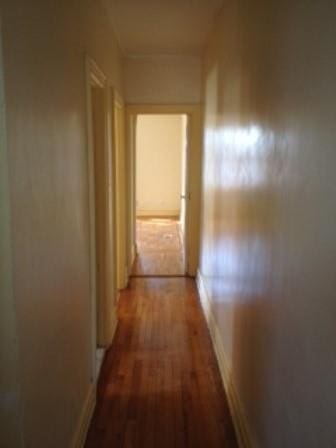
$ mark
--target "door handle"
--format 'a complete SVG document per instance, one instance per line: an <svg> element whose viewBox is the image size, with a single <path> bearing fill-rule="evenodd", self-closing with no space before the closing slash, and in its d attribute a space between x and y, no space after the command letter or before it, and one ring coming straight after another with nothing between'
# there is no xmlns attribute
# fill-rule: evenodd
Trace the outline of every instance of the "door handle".
<svg viewBox="0 0 336 448"><path fill-rule="evenodd" d="M186 199L186 196L184 195L180 195L181 200L182 199Z"/></svg>

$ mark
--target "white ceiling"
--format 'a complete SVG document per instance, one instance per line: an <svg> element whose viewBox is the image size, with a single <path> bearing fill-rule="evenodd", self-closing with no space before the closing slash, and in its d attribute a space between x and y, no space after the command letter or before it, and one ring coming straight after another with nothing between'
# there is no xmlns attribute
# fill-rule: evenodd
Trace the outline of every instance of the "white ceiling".
<svg viewBox="0 0 336 448"><path fill-rule="evenodd" d="M115 33L121 47L125 54L130 55L177 54L201 54L215 18L223 4L223 0L105 0Z"/></svg>

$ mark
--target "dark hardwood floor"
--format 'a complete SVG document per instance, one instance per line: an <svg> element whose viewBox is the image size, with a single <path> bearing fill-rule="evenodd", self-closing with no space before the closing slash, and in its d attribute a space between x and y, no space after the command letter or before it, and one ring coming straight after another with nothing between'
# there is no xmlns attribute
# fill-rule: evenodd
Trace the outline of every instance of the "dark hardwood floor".
<svg viewBox="0 0 336 448"><path fill-rule="evenodd" d="M128 289L122 292L119 304L119 323L113 344L105 358L98 387L98 401L85 446L87 448L127 448L134 447L157 448L189 447L196 448L238 448L231 419L217 364L204 318L201 309L194 280L189 278L133 278Z"/></svg>

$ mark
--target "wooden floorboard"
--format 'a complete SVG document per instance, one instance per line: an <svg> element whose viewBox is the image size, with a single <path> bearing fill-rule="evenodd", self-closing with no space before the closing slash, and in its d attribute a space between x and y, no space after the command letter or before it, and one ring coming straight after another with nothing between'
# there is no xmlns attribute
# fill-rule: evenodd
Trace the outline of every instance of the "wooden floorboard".
<svg viewBox="0 0 336 448"><path fill-rule="evenodd" d="M105 358L98 387L98 401L87 439L86 448L138 447L153 448L238 448L228 406L206 324L201 309L194 280L189 278L133 278L128 289L122 292L119 302L119 323L113 344Z"/></svg>
<svg viewBox="0 0 336 448"><path fill-rule="evenodd" d="M148 275L153 276L166 275L185 275L185 265L183 241L181 234L180 222L176 219L159 218L143 219L138 218L136 222L136 232L137 254L132 271L132 276Z"/></svg>

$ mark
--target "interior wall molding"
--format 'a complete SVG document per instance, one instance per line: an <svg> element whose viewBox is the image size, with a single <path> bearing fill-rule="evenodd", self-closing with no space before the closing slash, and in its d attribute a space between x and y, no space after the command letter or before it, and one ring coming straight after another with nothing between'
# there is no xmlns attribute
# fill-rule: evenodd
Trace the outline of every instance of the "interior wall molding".
<svg viewBox="0 0 336 448"><path fill-rule="evenodd" d="M72 441L71 448L84 448L85 443L88 431L93 414L95 408L96 402L96 387L95 383L91 383L87 396L82 409L74 436Z"/></svg>

